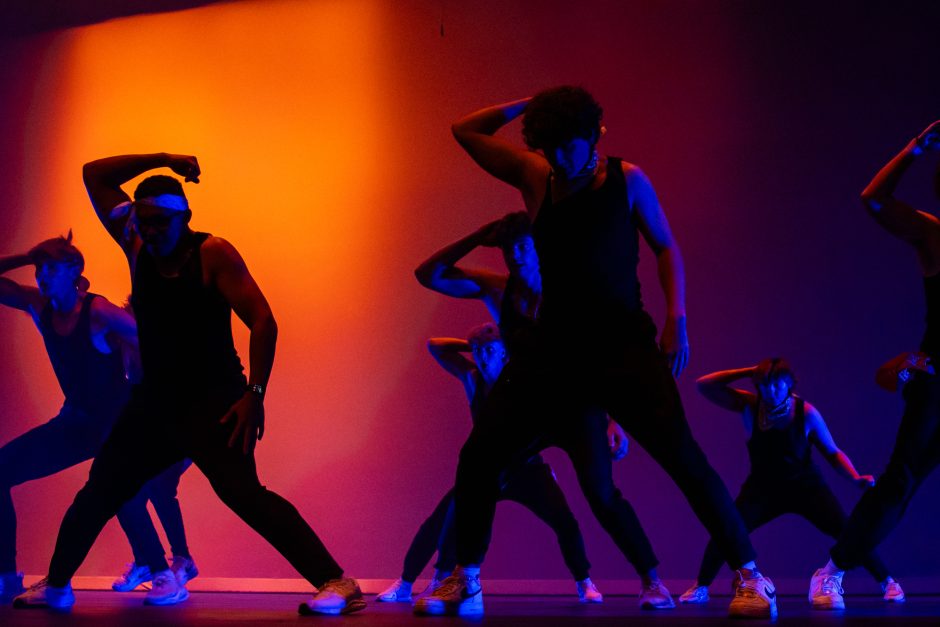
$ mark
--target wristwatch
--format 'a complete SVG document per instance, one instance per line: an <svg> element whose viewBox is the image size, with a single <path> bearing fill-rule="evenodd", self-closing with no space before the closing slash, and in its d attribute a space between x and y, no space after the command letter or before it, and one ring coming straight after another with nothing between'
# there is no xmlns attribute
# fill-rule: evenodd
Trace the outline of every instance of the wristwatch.
<svg viewBox="0 0 940 627"><path fill-rule="evenodd" d="M251 392L255 394L263 400L265 393L264 386L260 384L255 383L247 385L247 391Z"/></svg>

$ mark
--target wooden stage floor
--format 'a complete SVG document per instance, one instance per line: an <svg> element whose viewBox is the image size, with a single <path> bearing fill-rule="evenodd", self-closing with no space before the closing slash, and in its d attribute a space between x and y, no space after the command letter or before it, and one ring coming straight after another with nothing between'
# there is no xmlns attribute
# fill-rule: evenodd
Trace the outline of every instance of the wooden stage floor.
<svg viewBox="0 0 940 627"><path fill-rule="evenodd" d="M486 615L479 621L450 618L413 617L409 604L375 604L373 595L366 595L370 605L362 612L342 617L300 617L295 610L305 596L295 594L235 593L194 592L188 601L173 607L142 606L143 592L121 594L101 591L78 591L76 605L69 614L58 614L42 610L15 610L8 605L0 606L0 625L7 627L21 626L94 627L121 625L146 626L298 625L324 622L330 625L349 627L381 627L450 625L479 623L489 626L568 626L675 625L762 624L768 621L731 621L725 616L728 597L716 597L706 606L681 606L672 611L649 612L638 610L634 597L608 596L602 605L585 606L574 602L567 596L486 596ZM940 596L910 596L905 604L890 605L873 596L847 596L848 610L838 613L812 611L804 596L789 596L778 599L780 614L776 625L821 625L833 627L851 625L903 627L909 625L940 625Z"/></svg>

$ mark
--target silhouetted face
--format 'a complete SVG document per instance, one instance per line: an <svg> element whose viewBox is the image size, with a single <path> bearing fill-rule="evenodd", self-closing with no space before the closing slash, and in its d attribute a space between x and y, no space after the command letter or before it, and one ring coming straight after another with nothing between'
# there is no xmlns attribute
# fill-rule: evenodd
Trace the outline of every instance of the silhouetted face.
<svg viewBox="0 0 940 627"><path fill-rule="evenodd" d="M145 199L135 201L135 226L148 252L156 256L165 256L170 254L174 249L185 229L191 214L187 211L170 210L159 206L148 204Z"/></svg>
<svg viewBox="0 0 940 627"><path fill-rule="evenodd" d="M45 297L59 300L69 296L75 291L77 280L81 273L77 265L65 262L48 261L40 264L36 267L35 275L40 294Z"/></svg>
<svg viewBox="0 0 940 627"><path fill-rule="evenodd" d="M756 387L760 396L765 404L772 407L780 404L790 395L792 387L789 377L783 376L778 376L758 383L757 382Z"/></svg>
<svg viewBox="0 0 940 627"><path fill-rule="evenodd" d="M478 344L473 344L471 348L473 357L478 369L486 382L492 384L498 379L503 367L508 360L508 354L504 344L501 340L494 340L494 341Z"/></svg>
<svg viewBox="0 0 940 627"><path fill-rule="evenodd" d="M562 145L543 149L543 153L551 165L556 176L566 179L572 179L583 170L592 158L593 150L593 145L588 139L575 137Z"/></svg>
<svg viewBox="0 0 940 627"><path fill-rule="evenodd" d="M502 251L506 265L512 275L517 275L539 270L539 261L533 238L527 235L518 238L509 245L502 248Z"/></svg>

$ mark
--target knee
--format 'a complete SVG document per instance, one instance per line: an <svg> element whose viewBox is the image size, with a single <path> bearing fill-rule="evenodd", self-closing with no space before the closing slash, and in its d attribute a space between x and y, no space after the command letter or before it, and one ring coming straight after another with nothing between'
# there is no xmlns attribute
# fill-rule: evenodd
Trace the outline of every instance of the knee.
<svg viewBox="0 0 940 627"><path fill-rule="evenodd" d="M872 490L889 503L899 504L906 502L914 492L918 484L918 480L909 467L899 464L890 465L886 472L878 479L875 486Z"/></svg>

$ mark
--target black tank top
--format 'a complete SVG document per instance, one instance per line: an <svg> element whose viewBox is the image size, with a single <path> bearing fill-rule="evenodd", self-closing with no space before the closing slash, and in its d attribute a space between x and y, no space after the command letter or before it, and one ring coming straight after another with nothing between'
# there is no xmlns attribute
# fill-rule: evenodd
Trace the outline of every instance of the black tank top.
<svg viewBox="0 0 940 627"><path fill-rule="evenodd" d="M127 402L129 390L129 385L125 377L122 355L119 350L104 355L93 345L91 330L91 302L99 295L88 293L84 298L77 323L71 333L64 336L57 333L53 326L53 308L50 302L44 306L38 318L38 326L55 373L65 397L65 405L93 414L104 412L112 414Z"/></svg>
<svg viewBox="0 0 940 627"><path fill-rule="evenodd" d="M921 350L934 358L940 357L940 273L923 279L926 298L926 330L921 345Z"/></svg>
<svg viewBox="0 0 940 627"><path fill-rule="evenodd" d="M500 334L510 355L524 349L532 344L537 327L537 323L535 319L529 317L518 310L511 294L519 288L517 280L510 276L505 288L500 306L499 325Z"/></svg>
<svg viewBox="0 0 940 627"><path fill-rule="evenodd" d="M138 254L133 282L132 302L137 322L143 372L143 385L148 388L165 385L182 393L190 393L206 387L244 385L243 368L233 344L230 305L216 288L204 286L202 278L201 245L209 237L209 233L194 233L191 242L191 254L175 277L161 275L152 256L143 247Z"/></svg>
<svg viewBox="0 0 940 627"><path fill-rule="evenodd" d="M485 382L479 370L475 370L474 375L474 391L473 396L470 401L470 409L472 421L476 423L483 409L482 409L487 397L487 393L485 389ZM530 464L543 463L543 459L539 453L536 453L522 461L511 464L501 475L501 484L505 485L506 482L517 469L526 464ZM503 420L511 420L513 416L506 416L500 413L499 417Z"/></svg>
<svg viewBox="0 0 940 627"><path fill-rule="evenodd" d="M636 221L628 202L626 183L620 158L608 157L605 180L598 190L586 188L556 203L552 203L550 178L547 185L546 196L533 225L533 233L542 274L544 296L540 319L548 325L589 323L594 328L615 325L622 320L625 313L641 310L642 305L637 268L639 260L639 241Z"/></svg>
<svg viewBox="0 0 940 627"><path fill-rule="evenodd" d="M758 407L751 407L752 421L751 436L747 443L751 467L751 476L756 479L769 480L783 480L819 470L812 461L810 443L806 435L805 418L805 401L801 398L796 398L796 409L794 418L785 425L764 430L759 427L757 417Z"/></svg>

